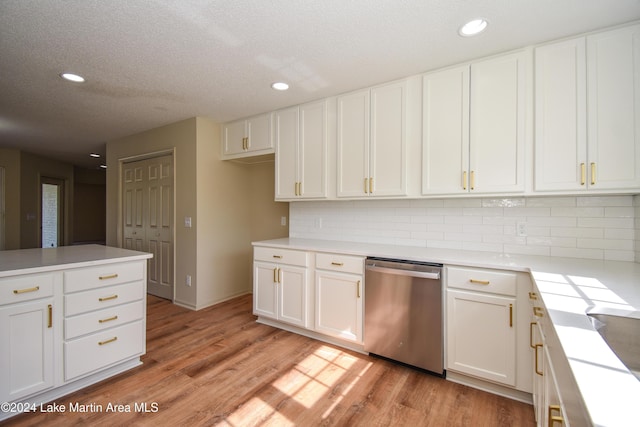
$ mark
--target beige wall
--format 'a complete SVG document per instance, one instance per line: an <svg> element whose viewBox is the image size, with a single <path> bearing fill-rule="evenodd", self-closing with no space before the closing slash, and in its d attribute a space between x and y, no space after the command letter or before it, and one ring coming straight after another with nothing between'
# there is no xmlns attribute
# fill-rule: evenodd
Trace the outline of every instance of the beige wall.
<svg viewBox="0 0 640 427"><path fill-rule="evenodd" d="M20 248L20 172L20 160L21 154L19 150L13 149L0 148L0 166L5 167L5 240L4 249L8 250Z"/></svg>
<svg viewBox="0 0 640 427"><path fill-rule="evenodd" d="M289 203L285 202L274 202L275 165L273 161L249 165L248 167L251 178L251 214L250 222L251 226L251 241L255 241L285 237L289 235ZM281 226L281 217L286 217L286 226Z"/></svg>
<svg viewBox="0 0 640 427"><path fill-rule="evenodd" d="M64 181L64 206L63 245L71 244L71 236L73 236L73 208L74 170L72 165L28 153L22 152L20 157L20 249L39 247L40 234L40 185L42 177L56 178Z"/></svg>
<svg viewBox="0 0 640 427"><path fill-rule="evenodd" d="M220 125L200 116L107 143L107 245L120 246L120 231L118 220L120 206L119 167L121 159L170 150L174 152L176 184L175 189L175 235L176 273L175 302L191 308L199 309L251 291L252 287L252 239L287 236L287 228L279 226L280 216L287 215L288 205L273 203L273 163L269 166L248 165L220 160ZM185 228L183 224L186 216L192 217L192 228ZM192 277L192 287L185 286L186 274Z"/></svg>

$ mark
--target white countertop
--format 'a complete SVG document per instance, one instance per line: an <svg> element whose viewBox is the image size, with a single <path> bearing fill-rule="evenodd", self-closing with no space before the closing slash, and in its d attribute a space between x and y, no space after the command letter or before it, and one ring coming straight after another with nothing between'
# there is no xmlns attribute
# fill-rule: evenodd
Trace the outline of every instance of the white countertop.
<svg viewBox="0 0 640 427"><path fill-rule="evenodd" d="M640 425L640 382L624 366L593 327L585 312L593 307L610 307L634 315L640 312L640 263L517 255L510 255L468 251L305 239L284 238L253 243L254 246L265 246L321 252L333 252L353 255L382 257L486 268L503 269L530 273L539 290L584 403L594 425L611 426Z"/></svg>
<svg viewBox="0 0 640 427"><path fill-rule="evenodd" d="M39 273L73 267L74 268L106 263L138 260L151 258L153 254L112 247L92 244L86 245L68 246L42 249L38 248L17 250L0 251L0 277L6 277L21 274Z"/></svg>

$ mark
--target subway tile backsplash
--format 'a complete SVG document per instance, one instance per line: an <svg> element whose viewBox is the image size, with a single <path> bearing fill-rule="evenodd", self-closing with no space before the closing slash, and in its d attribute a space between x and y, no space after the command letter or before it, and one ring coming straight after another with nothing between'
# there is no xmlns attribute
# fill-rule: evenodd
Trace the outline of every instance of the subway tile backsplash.
<svg viewBox="0 0 640 427"><path fill-rule="evenodd" d="M339 201L307 201L290 203L290 237L377 243L424 247L458 249L515 254L524 254L640 262L640 196L608 196L489 198Z"/></svg>

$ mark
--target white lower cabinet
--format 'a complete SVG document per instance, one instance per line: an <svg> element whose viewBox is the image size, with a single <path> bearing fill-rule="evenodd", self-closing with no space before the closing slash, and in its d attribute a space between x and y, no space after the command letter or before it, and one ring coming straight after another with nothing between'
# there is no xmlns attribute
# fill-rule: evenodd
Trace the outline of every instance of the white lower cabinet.
<svg viewBox="0 0 640 427"><path fill-rule="evenodd" d="M253 296L254 302L254 314L281 321L305 328L309 326L307 315L308 283L307 260L308 256L306 252L302 251L281 250L268 248L256 248L254 252L254 292ZM279 262L267 262L263 260L276 260Z"/></svg>
<svg viewBox="0 0 640 427"><path fill-rule="evenodd" d="M315 331L328 335L361 344L363 340L363 274L364 258L334 254L316 254L316 274L315 285L316 289L315 312Z"/></svg>
<svg viewBox="0 0 640 427"><path fill-rule="evenodd" d="M447 369L509 386L516 386L516 286L517 278L515 273L457 267L447 267L448 284L447 297L447 320L446 324L447 336Z"/></svg>
<svg viewBox="0 0 640 427"><path fill-rule="evenodd" d="M54 386L54 330L60 327L54 320L54 310L58 310L54 300L54 287L60 285L61 275L54 273L48 274L31 274L0 279L0 402L11 402L32 394L44 391Z"/></svg>
<svg viewBox="0 0 640 427"><path fill-rule="evenodd" d="M556 425L569 426L569 421L565 414L565 408L561 395L550 351L550 347L547 336L550 332L545 310L535 291L530 294L530 298L533 302L533 307L534 318L530 325L530 344L534 353L533 372L533 401L536 421L538 426L543 427Z"/></svg>

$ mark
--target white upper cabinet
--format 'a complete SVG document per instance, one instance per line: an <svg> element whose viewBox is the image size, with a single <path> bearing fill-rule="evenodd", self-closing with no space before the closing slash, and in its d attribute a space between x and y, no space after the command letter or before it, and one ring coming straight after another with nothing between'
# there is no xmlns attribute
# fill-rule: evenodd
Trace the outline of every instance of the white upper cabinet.
<svg viewBox="0 0 640 427"><path fill-rule="evenodd" d="M276 183L275 196L276 200L295 200L309 198L325 198L327 194L327 100L315 102L279 111L274 114L275 122L276 157Z"/></svg>
<svg viewBox="0 0 640 427"><path fill-rule="evenodd" d="M265 114L242 120L231 122L223 125L222 134L222 155L223 159L228 159L274 153L273 142L271 132L271 127L272 113Z"/></svg>
<svg viewBox="0 0 640 427"><path fill-rule="evenodd" d="M447 194L466 193L468 188L463 179L468 168L469 153L469 65L432 73L423 76L423 165L422 184L423 194Z"/></svg>
<svg viewBox="0 0 640 427"><path fill-rule="evenodd" d="M524 156L526 104L526 80L528 52L518 52L471 64L469 136L470 140L469 175L469 188L471 192L495 193L512 192L520 192L524 190Z"/></svg>
<svg viewBox="0 0 640 427"><path fill-rule="evenodd" d="M524 191L524 162L526 103L527 52L519 52L425 75L423 81L423 194L494 193L515 193Z"/></svg>
<svg viewBox="0 0 640 427"><path fill-rule="evenodd" d="M542 46L536 49L536 88L535 191L622 190L636 190L640 185L640 67L640 25L623 28Z"/></svg>
<svg viewBox="0 0 640 427"><path fill-rule="evenodd" d="M337 101L337 197L395 196L403 196L407 194L407 178L406 110L407 96L407 81L401 81L340 96Z"/></svg>
<svg viewBox="0 0 640 427"><path fill-rule="evenodd" d="M589 176L588 183L592 189L619 189L632 188L636 190L640 187L640 25L598 34L587 37L587 120Z"/></svg>
<svg viewBox="0 0 640 427"><path fill-rule="evenodd" d="M579 38L537 48L535 54L535 136L535 190L579 190L586 182L586 94L585 38Z"/></svg>

